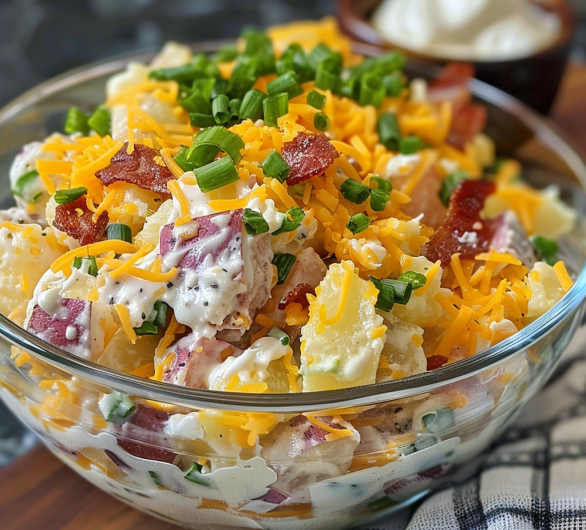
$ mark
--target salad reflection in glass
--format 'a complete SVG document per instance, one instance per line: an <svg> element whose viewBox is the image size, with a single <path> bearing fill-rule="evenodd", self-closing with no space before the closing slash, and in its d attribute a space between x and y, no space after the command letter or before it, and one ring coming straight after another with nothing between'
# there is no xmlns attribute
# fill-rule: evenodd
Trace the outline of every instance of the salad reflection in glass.
<svg viewBox="0 0 586 530"><path fill-rule="evenodd" d="M138 377L216 391L284 394L350 388L419 374L476 354L516 333L556 304L573 285L555 242L573 230L577 215L560 200L554 187L539 191L522 182L520 165L512 160L495 160L493 143L483 132L487 111L470 101L468 69L453 65L431 84L403 76L404 57L396 52L368 60L356 55L331 20L245 33L237 48L227 47L210 58L170 42L150 65L133 63L107 82L105 103L88 113L72 107L62 132L24 147L9 173L17 206L1 213L0 311L43 340L84 359ZM522 363L399 403L301 415L191 410L131 397L62 374L15 348L12 359L47 394L42 403L33 403L2 389L4 399L97 485L124 499L182 524L250 525L254 528L293 528L307 518L306 528L338 527L350 512L376 511L426 488L471 450L456 427L472 413L496 417L500 399L516 400L528 368Z"/></svg>

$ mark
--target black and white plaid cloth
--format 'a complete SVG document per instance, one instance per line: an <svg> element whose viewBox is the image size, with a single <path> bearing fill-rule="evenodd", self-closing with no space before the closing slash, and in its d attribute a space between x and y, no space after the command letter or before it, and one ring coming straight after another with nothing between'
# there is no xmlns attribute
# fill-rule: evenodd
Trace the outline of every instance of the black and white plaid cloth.
<svg viewBox="0 0 586 530"><path fill-rule="evenodd" d="M462 482L454 480L442 490L435 493L414 508L406 509L383 520L365 527L360 530L586 530L586 328L581 328L565 354L556 372L545 388L526 407L510 429L492 447L490 451L470 464L479 468L472 478Z"/></svg>

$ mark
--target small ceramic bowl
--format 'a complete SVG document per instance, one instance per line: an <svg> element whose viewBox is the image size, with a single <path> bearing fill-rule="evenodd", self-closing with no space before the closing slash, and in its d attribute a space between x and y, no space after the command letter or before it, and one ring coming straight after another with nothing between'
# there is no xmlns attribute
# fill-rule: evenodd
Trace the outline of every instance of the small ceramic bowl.
<svg viewBox="0 0 586 530"><path fill-rule="evenodd" d="M547 0L538 2L541 7L558 15L561 21L561 34L555 43L539 53L520 59L487 61L472 61L476 69L477 78L508 93L545 115L550 111L557 95L570 52L575 25L572 8L563 0ZM370 23L370 19L382 0L338 0L338 12L340 24L343 31L356 41L369 44L382 49L399 49L413 58L443 65L449 62L449 58L441 58L406 49L397 44L386 41Z"/></svg>

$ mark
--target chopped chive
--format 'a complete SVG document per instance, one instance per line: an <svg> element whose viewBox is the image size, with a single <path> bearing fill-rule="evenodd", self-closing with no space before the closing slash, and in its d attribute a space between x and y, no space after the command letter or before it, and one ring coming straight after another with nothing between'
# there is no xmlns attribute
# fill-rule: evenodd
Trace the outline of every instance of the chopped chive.
<svg viewBox="0 0 586 530"><path fill-rule="evenodd" d="M288 72L281 75L272 81L267 86L267 90L269 95L281 93L287 93L289 99L293 98L303 93L303 90L297 81L294 72Z"/></svg>
<svg viewBox="0 0 586 530"><path fill-rule="evenodd" d="M275 254L275 255L271 263L276 266L278 275L277 285L283 284L287 278L296 261L296 257L294 255L285 253Z"/></svg>
<svg viewBox="0 0 586 530"><path fill-rule="evenodd" d="M393 97L399 97L404 87L403 76L401 73L395 73L384 76L383 80L383 84L385 88L387 95Z"/></svg>
<svg viewBox="0 0 586 530"><path fill-rule="evenodd" d="M152 335L157 335L159 331L159 328L165 326L168 306L165 302L158 300L154 305L154 307L156 314L152 321L144 321L140 327L135 327L134 330L137 336Z"/></svg>
<svg viewBox="0 0 586 530"><path fill-rule="evenodd" d="M277 122L278 118L288 113L288 94L283 92L284 93L275 94L268 97L263 101L263 109L264 121L266 125L273 127L277 126Z"/></svg>
<svg viewBox="0 0 586 530"><path fill-rule="evenodd" d="M370 205L372 210L377 212L384 211L388 202L390 199L390 195L387 191L379 189L372 189L370 197Z"/></svg>
<svg viewBox="0 0 586 530"><path fill-rule="evenodd" d="M225 152L234 163L238 163L242 157L241 150L244 149L245 145L241 137L237 134L221 126L217 125L199 132L195 135L193 144L186 154L186 161L195 168L202 167L212 162L219 150Z"/></svg>
<svg viewBox="0 0 586 530"><path fill-rule="evenodd" d="M94 277L98 277L98 268L95 256L84 257L80 257L76 256L74 259L72 266L77 269L81 269L82 264L84 259L89 260L90 264L89 264L87 273Z"/></svg>
<svg viewBox="0 0 586 530"><path fill-rule="evenodd" d="M55 193L54 198L56 203L60 205L67 204L76 200L83 196L88 191L86 187L77 187L64 190L59 190Z"/></svg>
<svg viewBox="0 0 586 530"><path fill-rule="evenodd" d="M260 91L255 89L247 91L243 98L240 110L240 119L244 120L249 119L255 122L262 117L263 107L263 102L267 95Z"/></svg>
<svg viewBox="0 0 586 530"><path fill-rule="evenodd" d="M98 407L105 420L109 422L122 423L127 420L132 413L137 410L137 405L132 401L130 397L126 394L113 390L112 392L103 396L98 403Z"/></svg>
<svg viewBox="0 0 586 530"><path fill-rule="evenodd" d="M369 277L370 281L375 285L379 292L375 306L376 308L386 312L390 312L394 305L395 291L392 285L385 281L373 277Z"/></svg>
<svg viewBox="0 0 586 530"><path fill-rule="evenodd" d="M458 170L443 179L440 190L438 193L440 199L442 203L445 207L448 207L451 195L459 183L469 178L468 173L464 171Z"/></svg>
<svg viewBox="0 0 586 530"><path fill-rule="evenodd" d="M214 117L215 122L220 125L225 124L228 120L230 115L229 112L229 100L226 95L220 94L212 101L212 113Z"/></svg>
<svg viewBox="0 0 586 530"><path fill-rule="evenodd" d="M106 234L108 240L121 240L132 244L132 233L130 227L124 224L117 223L113 223L108 226Z"/></svg>
<svg viewBox="0 0 586 530"><path fill-rule="evenodd" d="M541 260L548 264L552 266L558 261L558 254L559 248L558 243L552 240L547 239L541 236L534 236L529 239L536 250Z"/></svg>
<svg viewBox="0 0 586 530"><path fill-rule="evenodd" d="M397 119L396 114L386 112L381 114L378 120L377 127L380 143L384 145L389 150L397 151L399 147L399 142L402 137Z"/></svg>
<svg viewBox="0 0 586 530"><path fill-rule="evenodd" d="M228 86L228 90L227 95L232 99L236 98L239 99L243 99L246 93L252 89L252 87L256 81L256 77L252 75L244 74L233 74L229 81Z"/></svg>
<svg viewBox="0 0 586 530"><path fill-rule="evenodd" d="M216 53L213 58L214 62L219 63L225 63L230 62L236 59L238 55L238 52L235 46L231 45L227 45L220 48Z"/></svg>
<svg viewBox="0 0 586 530"><path fill-rule="evenodd" d="M39 178L39 174L37 170L32 170L19 177L12 191L13 194L22 198L25 199L26 191L25 191L28 186Z"/></svg>
<svg viewBox="0 0 586 530"><path fill-rule="evenodd" d="M340 191L345 199L353 203L357 204L361 204L365 202L371 194L371 191L368 187L361 183L352 179L347 179L340 187Z"/></svg>
<svg viewBox="0 0 586 530"><path fill-rule="evenodd" d="M326 101L326 96L320 93L315 90L313 90L307 94L307 104L319 110L323 109Z"/></svg>
<svg viewBox="0 0 586 530"><path fill-rule="evenodd" d="M426 276L420 273L413 271L407 271L399 276L398 280L405 282L410 283L413 289L413 290L417 290L425 285L427 280Z"/></svg>
<svg viewBox="0 0 586 530"><path fill-rule="evenodd" d="M268 337L271 337L277 339L281 342L282 345L286 346L290 344L290 339L289 335L288 335L280 329L276 327L273 327L267 334Z"/></svg>
<svg viewBox="0 0 586 530"><path fill-rule="evenodd" d="M100 105L89 118L87 122L90 128L103 137L111 134L111 116L110 112L105 105Z"/></svg>
<svg viewBox="0 0 586 530"><path fill-rule="evenodd" d="M354 234L360 233L367 229L371 222L369 218L364 213L361 213L351 216L347 223L346 227Z"/></svg>
<svg viewBox="0 0 586 530"><path fill-rule="evenodd" d="M89 135L90 129L88 122L89 116L79 109L75 107L71 107L68 112L65 123L64 128L65 133L70 134L80 133L84 136Z"/></svg>
<svg viewBox="0 0 586 530"><path fill-rule="evenodd" d="M404 137L399 140L399 151L404 155L408 155L415 154L423 148L423 143L419 137L413 136Z"/></svg>
<svg viewBox="0 0 586 530"><path fill-rule="evenodd" d="M361 81L359 99L359 104L362 106L371 105L377 108L382 105L386 92L385 88L379 75L373 72L374 73L368 73L362 76Z"/></svg>
<svg viewBox="0 0 586 530"><path fill-rule="evenodd" d="M390 181L385 179L378 176L372 176L370 179L370 183L375 182L378 186L378 188L374 188L374 189L378 189L390 193L392 190L392 185Z"/></svg>
<svg viewBox="0 0 586 530"><path fill-rule="evenodd" d="M305 216L305 213L303 209L299 207L294 207L289 209L286 213L280 228L271 233L275 236L286 232L290 232L297 229L301 224Z"/></svg>
<svg viewBox="0 0 586 530"><path fill-rule="evenodd" d="M250 235L256 235L268 232L269 230L269 226L267 222L262 215L262 214L254 210L247 208L245 208L243 212L243 223L247 233Z"/></svg>
<svg viewBox="0 0 586 530"><path fill-rule="evenodd" d="M200 128L205 128L214 126L216 123L214 118L212 114L190 113L190 122L192 126Z"/></svg>
<svg viewBox="0 0 586 530"><path fill-rule="evenodd" d="M198 484L206 487L210 487L211 485L210 481L208 480L202 472L203 467L197 463L193 463L193 466L189 472L185 475L185 479Z"/></svg>
<svg viewBox="0 0 586 530"><path fill-rule="evenodd" d="M266 157L262 165L263 172L265 176L278 179L281 183L285 182L289 173L290 169L289 165L287 163L277 151L273 150Z"/></svg>
<svg viewBox="0 0 586 530"><path fill-rule="evenodd" d="M329 119L327 115L321 112L319 112L315 114L314 119L314 126L317 130L322 131L324 131L328 129L329 125Z"/></svg>
<svg viewBox="0 0 586 530"><path fill-rule="evenodd" d="M229 155L197 169L194 172L199 186L202 192L207 193L214 190L235 182L239 181L239 176L233 161Z"/></svg>
<svg viewBox="0 0 586 530"><path fill-rule="evenodd" d="M148 472L151 477L153 481L157 486L162 487L163 485L160 478L156 472L152 471L148 471Z"/></svg>

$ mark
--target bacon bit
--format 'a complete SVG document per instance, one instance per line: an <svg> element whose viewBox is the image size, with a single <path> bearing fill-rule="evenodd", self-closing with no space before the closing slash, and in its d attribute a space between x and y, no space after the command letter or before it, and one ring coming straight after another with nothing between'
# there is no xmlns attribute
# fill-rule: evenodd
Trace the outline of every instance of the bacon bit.
<svg viewBox="0 0 586 530"><path fill-rule="evenodd" d="M287 293L281 300L278 305L278 309L283 310L291 303L297 303L301 305L303 309L309 308L309 302L307 299L307 294L316 295L315 289L310 285L306 283L301 283Z"/></svg>
<svg viewBox="0 0 586 530"><path fill-rule="evenodd" d="M481 219L480 214L486 198L496 190L496 184L488 182L467 180L460 183L452 194L446 219L444 223L433 236L425 248L423 254L432 262L440 260L444 266L449 264L453 254L460 253L462 259L472 258L478 254L489 251L490 243L496 227L494 221ZM460 241L465 232L476 232L477 236L476 240L473 244Z"/></svg>
<svg viewBox="0 0 586 530"><path fill-rule="evenodd" d="M283 158L291 168L287 180L287 185L294 185L305 181L315 176L322 174L334 161L340 155L337 151L331 144L328 138L325 134L319 134L311 135L304 133L300 133L290 142L286 142L283 147L282 152Z"/></svg>
<svg viewBox="0 0 586 530"><path fill-rule="evenodd" d="M473 104L466 104L453 111L452 125L448 136L447 143L463 151L465 146L473 141L475 136L482 132L486 127L488 115L485 107Z"/></svg>
<svg viewBox="0 0 586 530"><path fill-rule="evenodd" d="M434 355L428 358L427 359L427 370L429 371L437 369L446 364L449 360L448 358L442 355Z"/></svg>
<svg viewBox="0 0 586 530"><path fill-rule="evenodd" d="M84 246L95 242L103 236L109 221L108 213L105 211L100 215L96 223L93 223L93 212L87 207L86 194L76 200L66 204L57 206L53 225L58 229L79 241L80 245Z"/></svg>
<svg viewBox="0 0 586 530"><path fill-rule="evenodd" d="M136 144L132 153L128 155L126 142L120 150L116 153L107 167L97 172L96 176L105 187L115 182L121 181L136 185L140 188L158 193L168 199L171 195L167 187L167 181L175 178L168 168L157 163L156 157L160 157L159 151L144 145Z"/></svg>

